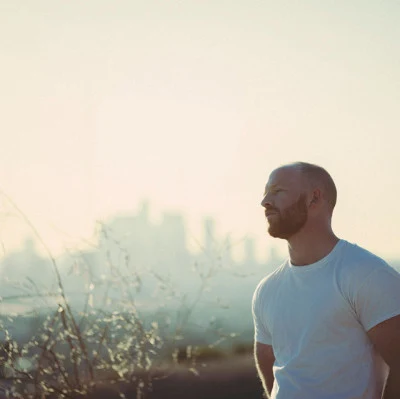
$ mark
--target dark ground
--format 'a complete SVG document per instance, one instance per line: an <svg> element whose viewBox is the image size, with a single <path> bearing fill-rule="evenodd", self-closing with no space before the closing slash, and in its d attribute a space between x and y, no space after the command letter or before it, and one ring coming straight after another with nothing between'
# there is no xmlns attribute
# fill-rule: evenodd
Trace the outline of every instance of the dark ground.
<svg viewBox="0 0 400 399"><path fill-rule="evenodd" d="M119 399L123 398L130 399L201 399L263 399L262 387L257 375L252 354L225 357L221 360L210 360L205 363L198 363L193 369L191 364L171 365L155 372L150 384L145 384L146 388L142 395L138 395L136 387L132 385L119 386L118 391L115 386L109 386L105 385L85 399ZM0 391L0 399L5 398L4 392ZM121 391L126 396L120 396ZM55 398L60 396L50 396Z"/></svg>
<svg viewBox="0 0 400 399"><path fill-rule="evenodd" d="M208 362L206 366L199 365L196 367L197 375L193 372L188 370L189 366L180 366L179 369L175 369L166 376L161 371L158 375L162 378L154 378L150 388L141 399L252 399L260 399L263 397L262 392L262 387L257 375L252 356L247 355L245 356L237 356L218 361ZM109 388L93 394L90 399L115 399L121 397L113 390ZM127 399L139 399L135 389L127 387L123 391Z"/></svg>

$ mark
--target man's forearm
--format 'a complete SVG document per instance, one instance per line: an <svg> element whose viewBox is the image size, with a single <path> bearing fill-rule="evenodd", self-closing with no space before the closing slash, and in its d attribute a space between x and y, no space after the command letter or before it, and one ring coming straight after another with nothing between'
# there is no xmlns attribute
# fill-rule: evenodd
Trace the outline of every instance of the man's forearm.
<svg viewBox="0 0 400 399"><path fill-rule="evenodd" d="M266 380L264 385L265 385L264 387L266 398L270 399L274 381L272 377L272 381L271 379Z"/></svg>
<svg viewBox="0 0 400 399"><path fill-rule="evenodd" d="M400 367L395 368L391 367L389 371L389 374L385 384L385 386L383 394L382 399L396 399L400 398Z"/></svg>
<svg viewBox="0 0 400 399"><path fill-rule="evenodd" d="M259 342L255 342L255 359L256 367L264 389L267 398L269 398L273 388L274 382L273 366L275 362L275 358L272 346L271 345L263 344Z"/></svg>
<svg viewBox="0 0 400 399"><path fill-rule="evenodd" d="M269 398L271 397L271 393L273 388L274 380L273 374L271 373L268 377L265 382L266 386L266 392L267 398Z"/></svg>
<svg viewBox="0 0 400 399"><path fill-rule="evenodd" d="M264 371L258 364L258 373L262 383L265 392L266 398L270 399L274 382L274 378L272 370L267 370L269 369L264 368Z"/></svg>

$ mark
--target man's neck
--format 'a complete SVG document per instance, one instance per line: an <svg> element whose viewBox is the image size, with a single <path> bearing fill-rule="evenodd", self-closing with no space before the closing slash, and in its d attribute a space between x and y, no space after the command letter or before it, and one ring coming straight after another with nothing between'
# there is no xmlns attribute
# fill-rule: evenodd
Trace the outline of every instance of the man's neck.
<svg viewBox="0 0 400 399"><path fill-rule="evenodd" d="M318 231L304 232L288 239L288 246L291 263L297 266L304 266L312 264L327 256L333 249L339 240L335 235L331 229L323 231Z"/></svg>

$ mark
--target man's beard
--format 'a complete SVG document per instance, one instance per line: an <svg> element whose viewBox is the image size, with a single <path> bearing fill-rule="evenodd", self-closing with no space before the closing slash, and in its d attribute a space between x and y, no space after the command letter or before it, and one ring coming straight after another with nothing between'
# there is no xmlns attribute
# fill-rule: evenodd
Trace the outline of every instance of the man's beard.
<svg viewBox="0 0 400 399"><path fill-rule="evenodd" d="M277 238L288 239L299 231L305 224L307 220L308 216L308 209L306 203L306 197L303 193L296 202L282 211L282 212L275 208L273 210L278 213L269 221L268 233L273 237Z"/></svg>

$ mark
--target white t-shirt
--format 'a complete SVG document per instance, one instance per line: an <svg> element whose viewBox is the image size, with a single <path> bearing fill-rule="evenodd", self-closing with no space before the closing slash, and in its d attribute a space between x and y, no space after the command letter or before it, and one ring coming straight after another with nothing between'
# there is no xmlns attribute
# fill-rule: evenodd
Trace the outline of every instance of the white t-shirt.
<svg viewBox="0 0 400 399"><path fill-rule="evenodd" d="M366 332L379 323L400 313L400 274L378 257L356 245L340 240L332 251L324 258L313 264L305 266L294 266L288 260L260 282L255 291L252 304L255 330L255 341L273 346L275 358L273 370L275 378L272 394L272 399L380 399L387 370L387 366L376 352L368 338Z"/></svg>

